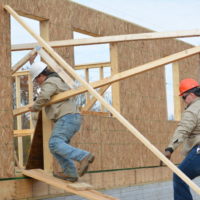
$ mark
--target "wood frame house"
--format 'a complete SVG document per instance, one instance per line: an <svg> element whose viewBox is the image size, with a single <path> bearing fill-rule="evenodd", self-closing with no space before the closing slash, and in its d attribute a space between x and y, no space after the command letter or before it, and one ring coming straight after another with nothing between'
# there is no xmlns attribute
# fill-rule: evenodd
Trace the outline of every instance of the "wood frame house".
<svg viewBox="0 0 200 200"><path fill-rule="evenodd" d="M95 154L96 160L82 180L93 185L94 189L104 189L122 187L139 184L169 180L171 176L172 171L178 174L196 192L200 195L200 189L172 163L178 163L182 159L180 153L176 152L172 162L163 156L162 152L166 146L179 120L183 106L178 96L178 85L180 80L187 77L199 80L199 58L200 47L195 47L174 38L200 36L200 30L179 32L156 33L140 26L97 11L66 0L0 0L0 19L1 57L0 61L1 71L1 91L0 96L1 110L0 115L1 119L0 172L0 190L4 199L42 198L48 196L68 193L74 193L89 199L116 199L87 188L87 190L80 190L77 185L67 184L49 175L54 170L60 170L56 162L52 157L48 149L48 141L51 131L52 125L43 112L40 116L40 121L35 128L31 123L29 129L22 129L21 114L29 112L29 105L21 107L20 98L20 76L27 76L29 96L29 103L32 103L33 95L33 87L28 72L18 71L29 59L32 54L38 53L41 57L53 70L57 72L64 81L70 85L71 90L55 96L51 99L50 104L88 91L94 98L89 99L82 111L84 119L81 129L72 141L73 145L90 151ZM110 63L97 63L75 67L73 46L100 44L110 44ZM10 14L36 39L36 43L27 44L11 45L10 35L11 31L10 22ZM174 111L174 120L167 120L167 101L164 65L171 64L173 69ZM28 161L20 176L16 176L15 159L19 167L23 167L23 136L31 135L32 144ZM38 20L40 24L40 35L36 34L31 28L23 22L19 15ZM100 67L101 80L91 83L87 83L88 68ZM11 51L20 51L29 50L31 51L17 63L11 67ZM109 112L89 112L97 99ZM111 84L112 86L112 105L106 102L102 96ZM16 104L17 108L13 110L12 101L12 84L13 76L16 84ZM95 37L86 39L73 39L73 31L87 34ZM110 77L104 78L102 74L102 67L110 65L112 72ZM15 155L14 136L18 138L18 163ZM86 79L82 79L74 70L85 69ZM13 116L17 118L17 129L13 129ZM74 89L74 80L78 80L82 85ZM165 163L166 167L159 167L160 159ZM32 180L21 175L32 177ZM97 92L94 88L100 88Z"/></svg>

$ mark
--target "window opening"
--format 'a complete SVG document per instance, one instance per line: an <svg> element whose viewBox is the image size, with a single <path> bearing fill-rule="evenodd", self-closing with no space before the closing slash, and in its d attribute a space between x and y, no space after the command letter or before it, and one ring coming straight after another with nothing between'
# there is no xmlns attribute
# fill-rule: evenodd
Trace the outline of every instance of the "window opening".
<svg viewBox="0 0 200 200"><path fill-rule="evenodd" d="M174 120L174 114L175 116L174 111L174 90L173 85L174 87L173 78L173 67L172 63L165 65L165 77L166 93L167 109L167 116L168 120Z"/></svg>
<svg viewBox="0 0 200 200"><path fill-rule="evenodd" d="M90 83L96 81L100 80L111 75L110 58L110 45L108 44L101 44L97 45L87 45L74 47L74 58L75 68L78 74L88 82ZM77 96L77 103L78 103L80 107L84 107L92 98L91 94L86 93L85 94ZM103 95L103 96L108 103L112 104L112 87L110 86ZM105 112L106 111L100 103L100 102L96 101L96 102L91 109L93 111L99 112L101 111ZM92 38L92 36L88 35L78 32L73 32L73 35L74 39ZM78 87L79 83L77 83Z"/></svg>

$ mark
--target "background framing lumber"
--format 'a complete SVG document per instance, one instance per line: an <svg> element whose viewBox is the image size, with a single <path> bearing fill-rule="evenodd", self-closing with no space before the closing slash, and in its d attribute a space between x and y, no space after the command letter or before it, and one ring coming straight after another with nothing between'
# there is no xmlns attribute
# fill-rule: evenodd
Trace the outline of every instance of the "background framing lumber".
<svg viewBox="0 0 200 200"><path fill-rule="evenodd" d="M7 5L3 7L26 29L45 49L65 70L69 72L71 76L72 76L86 87L86 89L102 103L105 108L113 114L132 134L138 139L161 160L175 173L193 189L196 193L200 194L200 188L192 181L179 169L167 158L153 145L133 126L113 107L108 104L88 83L76 74L71 66L48 45L41 37L36 34L21 20L19 16L10 6Z"/></svg>

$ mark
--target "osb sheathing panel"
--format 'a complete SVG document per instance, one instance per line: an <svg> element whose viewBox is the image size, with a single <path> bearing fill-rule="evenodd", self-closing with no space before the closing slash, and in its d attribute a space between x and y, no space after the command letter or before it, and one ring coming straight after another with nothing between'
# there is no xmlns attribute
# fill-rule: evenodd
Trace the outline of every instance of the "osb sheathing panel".
<svg viewBox="0 0 200 200"><path fill-rule="evenodd" d="M1 199L4 200L13 200L15 196L15 182L13 181L2 181L0 182L1 194Z"/></svg>
<svg viewBox="0 0 200 200"><path fill-rule="evenodd" d="M1 58L0 59L0 94L0 142L1 140L0 147L0 177L9 177L13 176L14 169L13 154L13 142L12 127L13 123L12 116L12 95L11 97L12 91L11 83L10 62L10 36L9 27L10 29L9 20L9 15L4 12L2 5L0 5L0 17L1 21L0 26L0 42L1 46L0 51Z"/></svg>
<svg viewBox="0 0 200 200"><path fill-rule="evenodd" d="M72 140L72 144L78 147L89 151L95 154L96 158L94 163L90 166L90 171L133 168L139 167L158 166L159 164L159 159L153 155L151 151L146 148L135 136L126 130L126 128L115 119L110 117L91 116L85 115L83 124L80 131L76 135ZM171 129L168 128L166 122L161 121L157 120L144 120L143 124L141 119L134 121L135 127L148 139L156 146L161 150L166 147L166 141L162 139L165 137L169 142L169 136L168 132L171 131L172 132L175 127L175 123L171 125Z"/></svg>
<svg viewBox="0 0 200 200"><path fill-rule="evenodd" d="M139 141L120 124L116 119L97 116L84 116L84 122L80 131L72 141L74 145L92 152L96 157L95 161L90 168L90 170L99 170L129 168L154 166L159 164L159 160ZM161 150L165 148L173 131L176 126L176 122L167 122L166 103L164 68L160 68L141 74L120 82L121 112L136 128L156 146ZM96 11L65 0L36 0L19 0L0 0L4 4L8 4L25 15L30 15L49 20L49 36L50 40L62 40L72 38L72 30L79 30L96 35L110 35L149 32L149 30L136 25ZM123 71L154 60L191 47L191 46L181 42L170 39L163 40L128 42L118 44L118 71ZM180 78L191 77L198 78L199 70L199 56L194 56L179 62L180 68ZM61 48L57 51L71 64L73 64L73 55L72 48ZM109 172L109 176L103 175L93 175L103 179L102 183L105 184L105 178L109 178L108 188L114 180L114 172ZM180 161L181 157L176 155L175 161ZM6 51L9 50L9 45L4 44ZM102 181L97 181L99 186ZM8 66L4 63L3 67ZM3 37L9 37L4 35Z"/></svg>

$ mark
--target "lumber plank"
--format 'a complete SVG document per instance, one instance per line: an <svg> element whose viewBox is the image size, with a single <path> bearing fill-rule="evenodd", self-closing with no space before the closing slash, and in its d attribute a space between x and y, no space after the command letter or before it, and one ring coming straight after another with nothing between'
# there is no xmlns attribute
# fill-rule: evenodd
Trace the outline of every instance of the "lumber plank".
<svg viewBox="0 0 200 200"><path fill-rule="evenodd" d="M36 54L36 50L34 49L26 55L19 61L11 68L12 74L13 74L17 71L27 62L28 62L30 57Z"/></svg>
<svg viewBox="0 0 200 200"><path fill-rule="evenodd" d="M42 57L51 68L64 80L70 88L74 88L75 84L74 80L56 63L55 60L50 57L49 54L46 53L46 51L44 51L41 47L38 51L37 49L38 54Z"/></svg>
<svg viewBox="0 0 200 200"><path fill-rule="evenodd" d="M73 189L81 191L91 189L93 189L92 185L88 184L89 183L80 182L77 182L73 183L69 183L68 186L69 187Z"/></svg>
<svg viewBox="0 0 200 200"><path fill-rule="evenodd" d="M129 41L147 40L160 39L178 38L187 37L191 37L200 36L200 32L199 28L194 30L179 31L163 32L152 32L148 33L130 34L123 35L107 36L98 37L83 39L74 39L68 40L54 41L48 42L49 45L54 48L72 46L88 45L97 44L111 43ZM12 45L12 51L27 50L31 49L38 45L38 43L31 43L27 44L22 44Z"/></svg>
<svg viewBox="0 0 200 200"><path fill-rule="evenodd" d="M174 98L174 120L179 121L181 120L181 108L180 97L178 96L179 92L179 80L180 82L179 73L179 65L176 61L174 64L173 62L173 83L174 95L173 100Z"/></svg>
<svg viewBox="0 0 200 200"><path fill-rule="evenodd" d="M200 194L200 188L187 176L179 169L167 158L147 139L127 120L113 107L106 102L94 89L94 88L79 76L69 64L65 62L65 60L50 47L47 42L46 42L38 35L31 30L23 21L20 17L10 6L7 5L3 7L22 25L44 48L68 73L81 83L83 84L83 85L92 95L96 97L105 108L112 113L115 118L122 124L142 143L156 156L164 163L175 173L193 189L196 193ZM156 64L153 61L153 66L151 67L155 67ZM142 71L146 70L146 65L144 70L142 66ZM192 49L192 51L197 51L197 49ZM157 65L162 65L159 61ZM197 47L199 52L200 51L200 47ZM178 58L175 58L172 56L173 60Z"/></svg>
<svg viewBox="0 0 200 200"><path fill-rule="evenodd" d="M95 82L90 83L91 87L94 88L102 87L102 86L110 84L130 77L136 75L165 65L182 59L200 53L200 46L191 48L185 50L156 60L134 68L115 74L111 76ZM86 87L81 86L81 87L61 93L57 95L53 96L49 103L46 105L49 105L66 99L80 94L88 91ZM31 105L30 103L29 105L15 109L13 112L14 117L15 116L30 111L29 108Z"/></svg>
<svg viewBox="0 0 200 200"><path fill-rule="evenodd" d="M91 111L85 110L81 110L81 114L84 115L93 115L106 117L110 117L112 115L108 112L101 112Z"/></svg>
<svg viewBox="0 0 200 200"><path fill-rule="evenodd" d="M43 170L39 169L33 169L31 170L23 170L22 173L27 176L31 177L37 180L44 182L48 184L59 188L71 193L84 197L91 200L117 200L117 199L107 195L101 193L91 189L92 186L88 185L90 184L82 183L72 183L68 181L62 180L52 176L52 175L45 173Z"/></svg>
<svg viewBox="0 0 200 200"><path fill-rule="evenodd" d="M29 75L29 71L25 70L23 71L18 71L12 74L13 77L18 76L24 76Z"/></svg>
<svg viewBox="0 0 200 200"><path fill-rule="evenodd" d="M21 95L20 90L21 92L20 81L20 77L18 76L15 77L16 91L16 96L15 100L16 102L16 106L17 108L20 107L21 103ZM23 157L23 142L22 137L18 137L17 139L18 145L18 156L20 165L24 166L23 165L24 160ZM17 129L22 129L22 116L17 116Z"/></svg>
<svg viewBox="0 0 200 200"><path fill-rule="evenodd" d="M117 43L113 43L110 45L110 49L111 65L111 69L112 69L111 73L112 73L111 75L117 74L119 71L119 65L118 61L119 61L118 49L118 45ZM120 84L121 83L117 82L113 84L112 85L112 104L115 109L119 112L121 112L121 105L120 100L121 102L120 93Z"/></svg>
<svg viewBox="0 0 200 200"><path fill-rule="evenodd" d="M88 102L81 110L84 111L90 110L92 107L96 102L97 101L95 97L94 97L89 101ZM99 89L101 90L98 91L100 95L103 95L105 92L110 86L111 85L107 85L105 86Z"/></svg>
<svg viewBox="0 0 200 200"><path fill-rule="evenodd" d="M34 129L21 129L19 130L15 130L13 131L14 137L25 136L32 135L34 133Z"/></svg>
<svg viewBox="0 0 200 200"><path fill-rule="evenodd" d="M85 69L98 68L103 67L107 67L111 66L111 63L109 62L105 62L101 63L94 63L90 64L92 63L88 64L75 65L74 69L77 70Z"/></svg>

